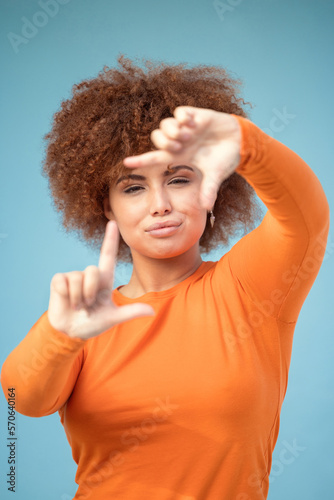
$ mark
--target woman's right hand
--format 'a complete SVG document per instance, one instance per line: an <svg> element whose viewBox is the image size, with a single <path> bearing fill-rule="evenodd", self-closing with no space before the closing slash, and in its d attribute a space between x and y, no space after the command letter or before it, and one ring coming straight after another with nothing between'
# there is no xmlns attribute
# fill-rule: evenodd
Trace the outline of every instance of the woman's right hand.
<svg viewBox="0 0 334 500"><path fill-rule="evenodd" d="M113 221L109 221L106 227L106 231L101 249L99 262L98 266L89 266L83 271L76 271L55 275L52 279L50 289L50 298L48 312L48 316L51 326L71 337L86 339L97 336L104 331L119 323L143 316L154 315L154 309L147 304L137 303L118 307L112 300L112 295L114 272L118 247L119 235L117 224Z"/></svg>

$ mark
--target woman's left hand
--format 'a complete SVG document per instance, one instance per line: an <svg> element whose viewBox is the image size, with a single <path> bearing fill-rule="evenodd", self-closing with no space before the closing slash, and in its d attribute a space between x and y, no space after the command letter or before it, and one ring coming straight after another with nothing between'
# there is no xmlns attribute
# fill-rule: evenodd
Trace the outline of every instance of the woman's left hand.
<svg viewBox="0 0 334 500"><path fill-rule="evenodd" d="M154 130L151 135L151 140L158 149L144 154L125 158L123 163L127 167L143 167L172 164L173 166L185 164L198 168L203 175L201 187L200 200L202 206L208 210L212 209L216 199L218 190L222 182L235 171L240 161L241 130L236 118L230 114L200 108L185 106L179 106L174 111L174 117L167 118L161 121L159 129Z"/></svg>

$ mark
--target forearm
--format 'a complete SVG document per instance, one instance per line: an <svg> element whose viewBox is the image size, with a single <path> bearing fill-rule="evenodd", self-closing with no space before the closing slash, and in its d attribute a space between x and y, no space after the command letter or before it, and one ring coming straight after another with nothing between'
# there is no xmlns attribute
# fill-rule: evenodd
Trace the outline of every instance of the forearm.
<svg viewBox="0 0 334 500"><path fill-rule="evenodd" d="M236 172L244 177L267 207L268 211L259 227L241 240L237 246L237 252L231 252L229 256L232 269L246 292L254 302L266 300L272 301L272 292L276 290L283 299L272 305L273 316L288 323L296 321L302 305L319 271L325 251L329 225L329 207L324 191L317 177L308 165L295 153L284 145L264 133L249 121L238 117L242 131L241 160Z"/></svg>
<svg viewBox="0 0 334 500"><path fill-rule="evenodd" d="M283 224L286 229L290 226L295 233L295 228L301 224L306 227L310 236L321 231L322 227L327 225L329 209L327 200L323 189L318 178L304 160L293 151L283 144L266 134L247 119L237 117L242 129L241 160L236 170L238 174L244 177L267 207L274 218Z"/></svg>
<svg viewBox="0 0 334 500"><path fill-rule="evenodd" d="M5 395L9 387L14 387L16 395L16 410L23 414L36 417L50 414L58 410L66 401L71 393L82 364L83 356L83 348L85 341L78 339L71 339L67 335L52 328L45 313L30 330L28 334L10 354L2 366L1 377L1 383Z"/></svg>

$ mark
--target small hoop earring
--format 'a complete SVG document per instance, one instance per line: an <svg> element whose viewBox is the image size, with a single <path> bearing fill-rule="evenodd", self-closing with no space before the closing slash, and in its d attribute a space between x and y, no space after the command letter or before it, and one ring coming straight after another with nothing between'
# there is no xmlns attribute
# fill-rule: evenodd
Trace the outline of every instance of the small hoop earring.
<svg viewBox="0 0 334 500"><path fill-rule="evenodd" d="M213 228L215 220L215 217L212 210L210 212L210 220L211 228Z"/></svg>

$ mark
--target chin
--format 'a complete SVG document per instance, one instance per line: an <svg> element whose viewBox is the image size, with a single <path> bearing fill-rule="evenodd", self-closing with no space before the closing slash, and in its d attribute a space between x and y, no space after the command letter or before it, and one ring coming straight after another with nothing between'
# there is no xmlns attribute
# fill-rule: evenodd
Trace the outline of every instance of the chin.
<svg viewBox="0 0 334 500"><path fill-rule="evenodd" d="M136 250L136 253L149 258L158 259L170 259L178 257L187 253L193 250L194 246L199 247L199 240L187 245L177 245L171 241L157 244L152 244L150 248L143 249L143 248Z"/></svg>

